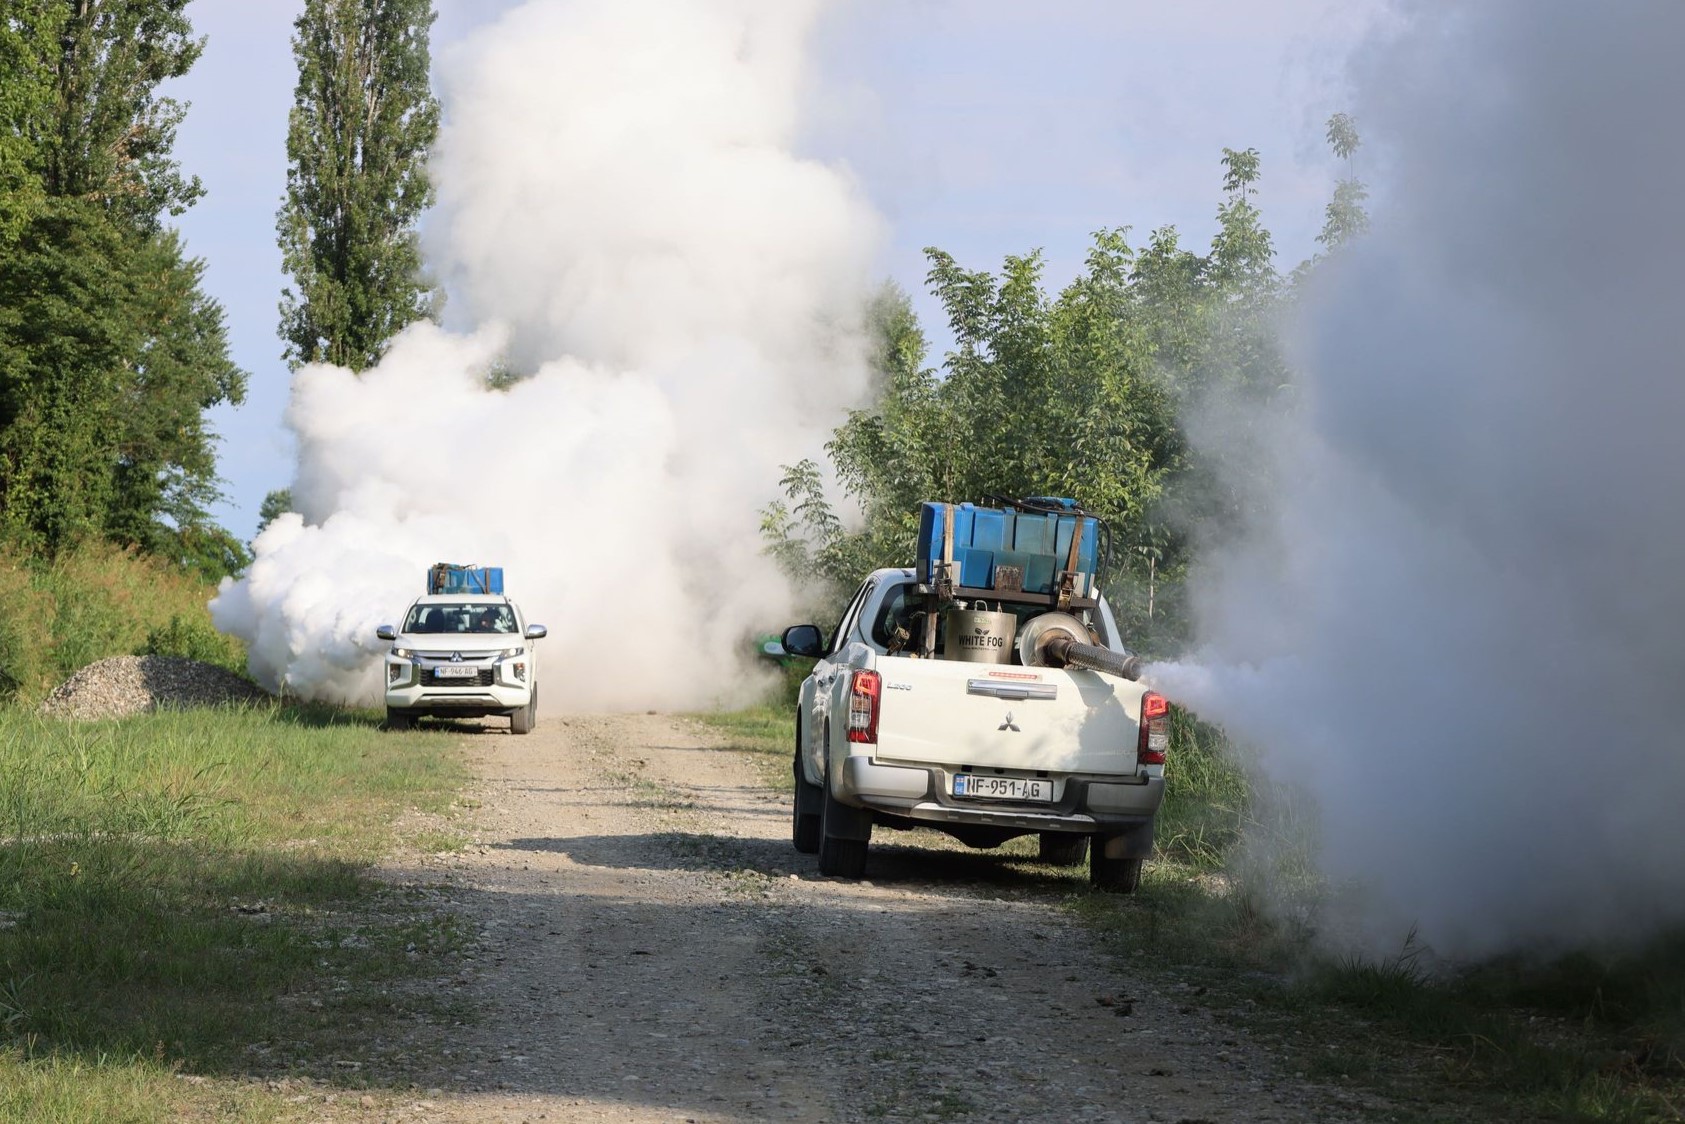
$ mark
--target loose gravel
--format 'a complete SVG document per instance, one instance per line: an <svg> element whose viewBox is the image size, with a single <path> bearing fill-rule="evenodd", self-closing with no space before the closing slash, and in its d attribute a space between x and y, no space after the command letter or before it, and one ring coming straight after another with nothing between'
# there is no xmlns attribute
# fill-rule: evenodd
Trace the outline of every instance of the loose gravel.
<svg viewBox="0 0 1685 1124"><path fill-rule="evenodd" d="M271 697L253 683L218 666L182 657L149 655L112 657L84 667L59 686L39 707L43 715L79 720L122 717L160 709L180 709L260 702Z"/></svg>
<svg viewBox="0 0 1685 1124"><path fill-rule="evenodd" d="M821 878L812 858L790 848L788 798L766 789L750 762L686 720L657 715L549 717L530 737L511 738L498 726L471 738L470 758L479 777L473 844L462 851L399 858L382 873L413 891L441 894L478 933L460 975L437 988L476 1007L479 1018L378 1040L349 1062L388 1091L375 1110L325 1092L313 1109L336 1124L416 1120L439 1124L533 1121L727 1124L774 1119L829 1124L956 1120L986 1124L1106 1122L1329 1124L1391 1119L1390 1107L1304 1078L1272 1046L1221 1020L1191 983L1114 958L1061 906L1073 882L920 836L875 838L866 881Z"/></svg>

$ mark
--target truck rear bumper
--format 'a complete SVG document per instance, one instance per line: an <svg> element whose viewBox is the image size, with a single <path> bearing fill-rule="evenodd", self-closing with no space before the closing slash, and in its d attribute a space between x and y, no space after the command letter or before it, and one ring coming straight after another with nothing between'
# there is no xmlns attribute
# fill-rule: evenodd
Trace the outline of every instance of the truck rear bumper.
<svg viewBox="0 0 1685 1124"><path fill-rule="evenodd" d="M1064 814L946 807L932 802L920 802L909 808L896 810L895 814L933 824L972 824L989 826L1022 828L1032 831L1055 831L1091 834L1102 831L1107 825L1086 814Z"/></svg>
<svg viewBox="0 0 1685 1124"><path fill-rule="evenodd" d="M964 824L1095 834L1137 827L1153 819L1163 796L1163 777L1099 779L1076 776L1062 777L1060 800L1051 804L1009 803L952 797L950 773L939 767L915 767L881 764L863 756L850 756L836 782L839 802L932 824Z"/></svg>

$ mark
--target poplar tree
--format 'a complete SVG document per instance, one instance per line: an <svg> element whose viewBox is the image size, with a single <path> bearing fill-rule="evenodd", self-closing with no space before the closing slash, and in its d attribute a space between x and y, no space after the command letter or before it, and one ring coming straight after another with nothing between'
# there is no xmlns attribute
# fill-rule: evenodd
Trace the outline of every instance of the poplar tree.
<svg viewBox="0 0 1685 1124"><path fill-rule="evenodd" d="M429 90L429 35L435 17L430 0L306 0L292 43L299 74L288 132L289 179L277 223L284 268L294 281L282 298L280 332L290 366L323 360L361 371L378 361L392 336L411 322L431 316L434 293L422 273L415 228L418 217L434 198L425 162L438 128L438 105Z"/></svg>

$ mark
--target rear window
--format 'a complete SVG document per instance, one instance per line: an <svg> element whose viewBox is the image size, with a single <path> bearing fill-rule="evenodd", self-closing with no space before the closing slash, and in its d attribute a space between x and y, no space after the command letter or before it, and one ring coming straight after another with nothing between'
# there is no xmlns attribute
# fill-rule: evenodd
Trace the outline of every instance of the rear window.
<svg viewBox="0 0 1685 1124"><path fill-rule="evenodd" d="M869 643L881 653L895 653L918 649L923 639L925 606L928 600L911 584L904 584L886 596L869 623L867 634ZM981 609L1002 609L1016 616L1019 632L1030 619L1048 611L1046 606L1022 605L981 601L971 603L971 607ZM1105 646L1109 639L1104 614L1096 613L1095 618L1100 643ZM937 617L937 652L943 651L946 639L944 614ZM1015 648L1010 662L1019 663Z"/></svg>

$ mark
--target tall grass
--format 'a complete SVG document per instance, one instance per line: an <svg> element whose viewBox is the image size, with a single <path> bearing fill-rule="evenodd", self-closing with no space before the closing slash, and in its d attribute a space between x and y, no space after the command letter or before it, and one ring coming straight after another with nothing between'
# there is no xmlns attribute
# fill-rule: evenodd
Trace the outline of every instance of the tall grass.
<svg viewBox="0 0 1685 1124"><path fill-rule="evenodd" d="M1202 721L1182 707L1172 706L1170 713L1171 744L1165 768L1166 780L1165 796L1156 825L1157 847L1162 855L1202 870L1217 870L1239 840L1248 817L1251 795L1245 776L1232 758L1220 729Z"/></svg>
<svg viewBox="0 0 1685 1124"><path fill-rule="evenodd" d="M91 544L47 562L28 558L0 545L0 699L34 704L77 669L108 656L145 652L190 656L244 673L244 645L213 630L206 605L215 591L200 578L162 561L104 544Z"/></svg>
<svg viewBox="0 0 1685 1124"><path fill-rule="evenodd" d="M432 999L368 995L381 981L435 969L462 941L451 916L411 911L365 874L392 841L391 822L405 808L443 809L463 777L452 738L382 736L374 716L267 705L256 708L160 713L114 722L73 724L0 709L0 1042L0 1107L45 1096L71 1119L100 1119L135 1095L167 1117L149 1097L192 1097L186 1083L147 1084L176 1070L209 1075L259 1074L332 1065L335 1056L360 1059L380 1020L425 1012ZM358 981L356 987L330 988L331 979Z"/></svg>

